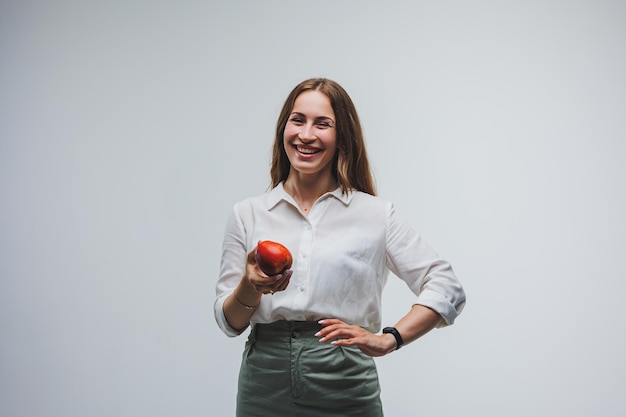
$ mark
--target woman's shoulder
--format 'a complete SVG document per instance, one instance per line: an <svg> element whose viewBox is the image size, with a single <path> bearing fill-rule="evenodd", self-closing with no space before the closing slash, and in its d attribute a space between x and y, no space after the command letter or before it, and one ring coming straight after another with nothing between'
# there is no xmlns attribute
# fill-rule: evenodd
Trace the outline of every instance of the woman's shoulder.
<svg viewBox="0 0 626 417"><path fill-rule="evenodd" d="M388 217L393 210L393 203L385 198L359 191L353 191L349 201L348 207L349 207L353 210L357 210L362 213L367 213L368 216L377 216Z"/></svg>
<svg viewBox="0 0 626 417"><path fill-rule="evenodd" d="M356 191L352 191L352 200L360 204L375 206L386 207L392 204L390 201L382 197L364 192L354 190Z"/></svg>

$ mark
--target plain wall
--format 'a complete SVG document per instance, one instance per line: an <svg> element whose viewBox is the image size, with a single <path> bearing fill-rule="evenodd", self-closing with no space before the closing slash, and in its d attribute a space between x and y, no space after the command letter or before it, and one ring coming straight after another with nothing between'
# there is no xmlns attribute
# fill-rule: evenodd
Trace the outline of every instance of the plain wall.
<svg viewBox="0 0 626 417"><path fill-rule="evenodd" d="M468 306L453 327L437 330L397 352L377 360L387 416L622 416L626 414L624 318L626 209L626 3L619 1L328 1L306 2L274 1L5 1L0 1L0 415L8 417L133 416L234 416L237 371L245 337L229 339L217 329L212 312L223 230L233 203L268 189L270 149L277 115L288 92L302 79L324 75L345 86L359 110L380 195L395 202L397 209L443 257L451 261L468 294ZM384 322L391 325L409 309L413 297L393 276L385 292Z"/></svg>

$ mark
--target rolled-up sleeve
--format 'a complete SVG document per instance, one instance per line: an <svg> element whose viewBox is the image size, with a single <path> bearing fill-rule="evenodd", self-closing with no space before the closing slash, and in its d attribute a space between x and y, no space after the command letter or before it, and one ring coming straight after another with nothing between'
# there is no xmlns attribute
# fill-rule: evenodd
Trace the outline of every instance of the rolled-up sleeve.
<svg viewBox="0 0 626 417"><path fill-rule="evenodd" d="M419 235L412 227L398 216L392 203L388 203L387 212L386 247L387 266L389 270L405 282L417 297L415 304L426 306L440 314L444 320L438 327L451 325L464 308L466 300L465 292L449 263L441 258Z"/></svg>
<svg viewBox="0 0 626 417"><path fill-rule="evenodd" d="M242 334L245 329L238 330L231 327L226 318L223 311L223 305L225 300L233 291L239 283L245 272L247 252L246 253L245 232L236 204L227 222L224 235L220 271L220 275L216 287L216 299L214 305L214 315L220 329L229 337L234 337Z"/></svg>

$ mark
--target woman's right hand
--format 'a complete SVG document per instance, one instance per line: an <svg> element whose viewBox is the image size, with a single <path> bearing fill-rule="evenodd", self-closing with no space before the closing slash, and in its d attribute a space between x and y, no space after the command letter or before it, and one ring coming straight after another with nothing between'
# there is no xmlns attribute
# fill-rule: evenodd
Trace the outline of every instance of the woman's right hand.
<svg viewBox="0 0 626 417"><path fill-rule="evenodd" d="M234 329L242 330L249 325L251 316L260 303L261 297L265 294L272 294L276 292L285 290L289 283L293 271L288 269L274 276L268 276L262 272L255 259L256 248L248 253L247 260L246 271L239 284L234 290L232 294L225 300L223 308L226 319Z"/></svg>
<svg viewBox="0 0 626 417"><path fill-rule="evenodd" d="M255 259L256 247L251 251L249 252L247 257L246 274L244 278L255 291L262 294L272 294L276 292L283 291L287 288L293 271L289 269L287 269L277 275L269 276L262 272Z"/></svg>

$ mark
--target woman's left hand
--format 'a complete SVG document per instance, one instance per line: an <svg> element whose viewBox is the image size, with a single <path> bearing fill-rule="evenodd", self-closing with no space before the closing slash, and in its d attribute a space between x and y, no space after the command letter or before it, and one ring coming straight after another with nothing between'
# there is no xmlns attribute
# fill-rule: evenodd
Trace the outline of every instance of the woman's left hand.
<svg viewBox="0 0 626 417"><path fill-rule="evenodd" d="M350 325L338 319L325 319L318 322L324 327L315 335L323 342L330 342L337 346L357 346L361 351L370 356L375 357L383 356L395 350L396 344L395 338L391 335L387 334L379 335L372 333L359 326L354 325Z"/></svg>

